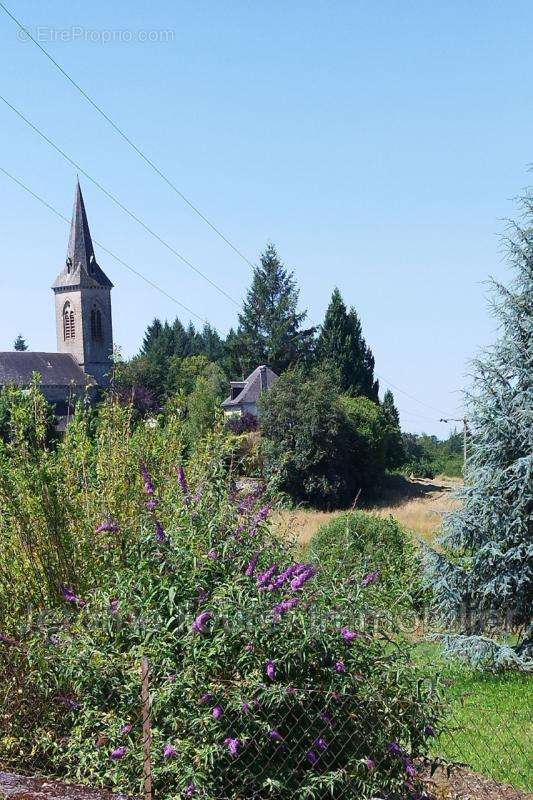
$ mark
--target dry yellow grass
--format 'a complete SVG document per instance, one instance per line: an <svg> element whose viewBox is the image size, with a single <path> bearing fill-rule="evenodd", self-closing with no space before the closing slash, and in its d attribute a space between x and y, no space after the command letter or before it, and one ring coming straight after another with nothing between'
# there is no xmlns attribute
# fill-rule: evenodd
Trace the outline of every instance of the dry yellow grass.
<svg viewBox="0 0 533 800"><path fill-rule="evenodd" d="M408 480L402 481L386 494L383 503L366 510L381 516L393 516L403 525L415 534L429 542L433 541L441 526L443 514L458 505L453 496L454 491L460 486L460 482L454 479L437 477L433 480ZM287 511L281 511L276 514L275 521L282 535L297 539L300 544L305 545L311 540L321 526L342 512L324 512L302 509Z"/></svg>

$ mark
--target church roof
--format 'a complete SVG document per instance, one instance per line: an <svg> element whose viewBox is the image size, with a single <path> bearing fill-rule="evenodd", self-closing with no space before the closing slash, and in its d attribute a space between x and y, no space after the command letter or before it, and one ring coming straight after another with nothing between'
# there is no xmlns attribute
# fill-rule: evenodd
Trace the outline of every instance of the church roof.
<svg viewBox="0 0 533 800"><path fill-rule="evenodd" d="M0 386L11 385L26 386L31 383L34 371L41 375L41 386L86 386L89 379L86 375L73 356L69 354L22 351L24 352L10 351L8 352L0 352Z"/></svg>
<svg viewBox="0 0 533 800"><path fill-rule="evenodd" d="M278 375L267 366L262 365L256 368L248 377L245 381L231 382L232 387L243 389L234 397L229 397L222 403L222 407L228 409L237 408L244 403L256 403L263 391L268 391L278 379Z"/></svg>
<svg viewBox="0 0 533 800"><path fill-rule="evenodd" d="M112 288L113 284L97 264L90 232L83 198L79 181L77 182L67 255L65 266L52 286L53 289L60 289L66 287L79 287Z"/></svg>

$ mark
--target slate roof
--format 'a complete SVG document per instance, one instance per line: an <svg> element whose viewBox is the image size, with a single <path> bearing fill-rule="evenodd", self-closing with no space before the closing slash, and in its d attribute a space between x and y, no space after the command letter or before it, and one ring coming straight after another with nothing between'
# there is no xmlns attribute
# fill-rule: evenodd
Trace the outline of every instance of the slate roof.
<svg viewBox="0 0 533 800"><path fill-rule="evenodd" d="M10 351L8 352L0 352L0 386L7 385L28 386L31 382L34 371L41 375L41 386L86 386L89 379L73 356L69 354L34 352L27 351L23 352Z"/></svg>
<svg viewBox="0 0 533 800"><path fill-rule="evenodd" d="M261 365L252 372L244 382L244 386L241 392L233 399L229 396L222 404L223 408L228 409L237 408L244 403L257 403L261 393L270 389L278 379L278 375L267 366ZM240 386L243 382L232 382L232 386Z"/></svg>
<svg viewBox="0 0 533 800"><path fill-rule="evenodd" d="M65 266L54 282L52 289L59 289L67 287L112 288L113 284L97 264L90 232L83 198L80 185L78 180L76 189L67 256Z"/></svg>

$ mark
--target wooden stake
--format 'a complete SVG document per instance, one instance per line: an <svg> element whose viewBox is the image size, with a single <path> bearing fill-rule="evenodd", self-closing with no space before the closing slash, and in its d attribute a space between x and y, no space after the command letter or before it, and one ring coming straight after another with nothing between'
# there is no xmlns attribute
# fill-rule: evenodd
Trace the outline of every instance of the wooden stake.
<svg viewBox="0 0 533 800"><path fill-rule="evenodd" d="M149 667L147 658L144 655L141 660L141 708L143 739L144 761L144 796L145 800L153 800L152 775L151 752L151 730L150 707L149 684Z"/></svg>

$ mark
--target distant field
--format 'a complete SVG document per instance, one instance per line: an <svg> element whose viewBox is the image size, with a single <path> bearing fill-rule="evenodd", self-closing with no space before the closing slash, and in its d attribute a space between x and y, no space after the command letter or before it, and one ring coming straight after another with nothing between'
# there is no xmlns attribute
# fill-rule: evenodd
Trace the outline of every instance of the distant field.
<svg viewBox="0 0 533 800"><path fill-rule="evenodd" d="M438 477L431 480L427 479L415 480L399 479L391 482L391 486L386 490L383 502L376 506L363 509L382 516L392 515L402 524L417 535L429 542L433 541L441 526L442 514L457 506L457 502L453 497L453 493L462 484L459 480L446 477ZM323 512L304 509L279 511L275 519L283 536L294 536L303 545L307 544L322 525L341 512Z"/></svg>

